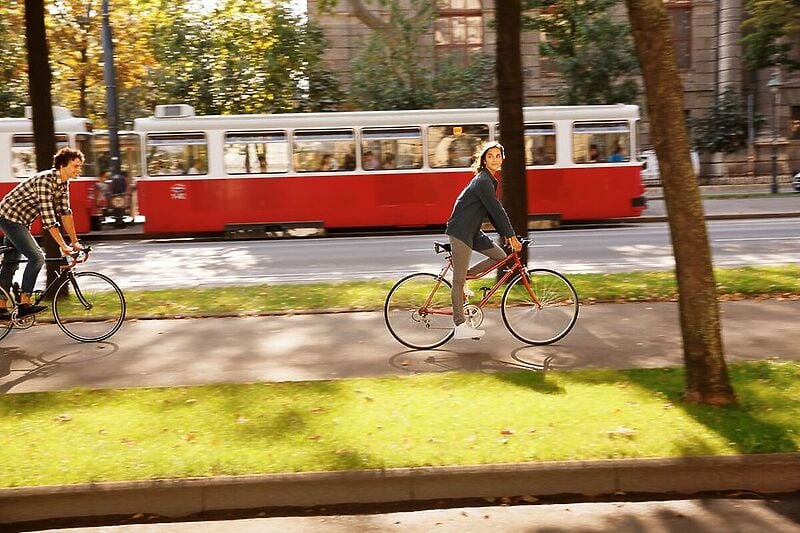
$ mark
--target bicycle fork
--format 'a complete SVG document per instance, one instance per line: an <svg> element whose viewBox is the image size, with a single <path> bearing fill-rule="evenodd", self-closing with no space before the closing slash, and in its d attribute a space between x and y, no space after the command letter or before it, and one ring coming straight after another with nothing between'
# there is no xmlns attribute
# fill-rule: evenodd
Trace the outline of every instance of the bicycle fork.
<svg viewBox="0 0 800 533"><path fill-rule="evenodd" d="M93 304L86 299L78 284L75 276L73 272L69 271L67 274L67 281L64 282L69 284L72 289L73 289L74 293L78 300L85 310L89 310L93 308Z"/></svg>
<svg viewBox="0 0 800 533"><path fill-rule="evenodd" d="M538 309L542 309L543 306L532 289L530 284L529 277L529 273L526 267L517 259L519 265L519 269L523 284L525 287L532 301L534 302Z"/></svg>

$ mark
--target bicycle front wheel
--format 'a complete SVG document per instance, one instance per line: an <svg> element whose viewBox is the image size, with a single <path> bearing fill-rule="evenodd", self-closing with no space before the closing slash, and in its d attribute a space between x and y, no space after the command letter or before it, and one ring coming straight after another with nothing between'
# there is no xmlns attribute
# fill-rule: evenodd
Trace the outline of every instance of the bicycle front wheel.
<svg viewBox="0 0 800 533"><path fill-rule="evenodd" d="M76 340L84 342L95 342L104 340L114 334L122 325L126 312L126 304L122 290L109 278L96 272L80 272L63 282L56 291L53 301L53 312L56 323L66 334Z"/></svg>
<svg viewBox="0 0 800 533"><path fill-rule="evenodd" d="M438 280L436 275L427 273L416 273L404 277L395 284L387 295L384 308L385 322L391 334L403 345L416 349L431 349L446 343L453 335L453 323L451 297L451 284L446 280Z"/></svg>
<svg viewBox="0 0 800 533"><path fill-rule="evenodd" d="M516 276L508 285L503 295L501 309L503 321L510 332L518 339L528 344L539 345L550 344L559 340L569 333L574 326L578 317L579 305L577 294L569 280L560 273L546 269L531 269L526 278L521 275Z"/></svg>

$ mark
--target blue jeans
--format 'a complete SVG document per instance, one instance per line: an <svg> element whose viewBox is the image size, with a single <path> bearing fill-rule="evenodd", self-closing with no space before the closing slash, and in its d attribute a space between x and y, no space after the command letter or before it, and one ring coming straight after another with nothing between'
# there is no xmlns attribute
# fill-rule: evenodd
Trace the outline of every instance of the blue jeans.
<svg viewBox="0 0 800 533"><path fill-rule="evenodd" d="M20 255L24 255L28 259L23 275L21 289L23 293L32 294L38 275L45 263L44 254L34 239L27 225L12 222L0 216L0 229L5 235L3 243L13 245L17 250L5 252L0 269L0 285L8 292L14 276L19 266Z"/></svg>

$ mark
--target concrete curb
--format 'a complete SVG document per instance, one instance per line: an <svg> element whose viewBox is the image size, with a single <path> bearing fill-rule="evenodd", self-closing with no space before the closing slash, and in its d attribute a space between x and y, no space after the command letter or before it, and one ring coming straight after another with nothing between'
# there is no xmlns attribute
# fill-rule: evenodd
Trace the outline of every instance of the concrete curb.
<svg viewBox="0 0 800 533"><path fill-rule="evenodd" d="M800 212L772 212L768 213L739 213L717 214L708 214L704 216L704 220L730 220L753 219L778 218L795 218L800 217ZM634 224L639 223L662 222L667 222L669 218L665 215L661 216L648 216L628 218L615 218L605 219L601 221L602 224L617 223L627 223Z"/></svg>
<svg viewBox="0 0 800 533"><path fill-rule="evenodd" d="M738 490L766 493L780 493L800 490L800 453L756 455L586 461L575 461L330 472L195 478L0 489L0 524L60 518L123 515L141 513L182 518L199 512L277 507L300 507L360 503L380 503L527 495L538 496L569 494L595 496L625 493L691 494L700 492Z"/></svg>

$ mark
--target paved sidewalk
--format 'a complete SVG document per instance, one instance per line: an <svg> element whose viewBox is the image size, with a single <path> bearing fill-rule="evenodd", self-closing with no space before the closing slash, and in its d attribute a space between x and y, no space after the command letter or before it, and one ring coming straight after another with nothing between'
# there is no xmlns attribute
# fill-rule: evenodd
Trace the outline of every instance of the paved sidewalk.
<svg viewBox="0 0 800 533"><path fill-rule="evenodd" d="M539 370L546 357L552 358L552 368L613 368L674 366L683 364L677 304L668 302L583 305L574 331L555 345L538 347L522 344L506 330L497 311L490 310L483 326L488 332L482 340L454 340L435 350L412 351L397 343L386 330L381 312L357 312L271 316L128 321L109 342L83 344L66 337L55 324L38 325L28 330L14 331L0 343L0 394L65 389L76 387L106 388L192 385L219 382L326 380L350 377L456 370L491 372L525 369ZM800 300L747 300L721 303L726 360L777 358L800 360L800 345L796 342L797 318L800 314Z"/></svg>
<svg viewBox="0 0 800 533"><path fill-rule="evenodd" d="M625 533L718 533L769 533L800 533L800 495L786 497L763 499L718 499L630 502L625 501L568 503L564 504L469 507L413 511L402 511L380 514L284 516L196 522L150 524L144 523L109 527L47 530L53 533L63 532L106 533L113 531L120 533L261 533L382 533L389 531L408 533L530 533L600 533L604 532Z"/></svg>

